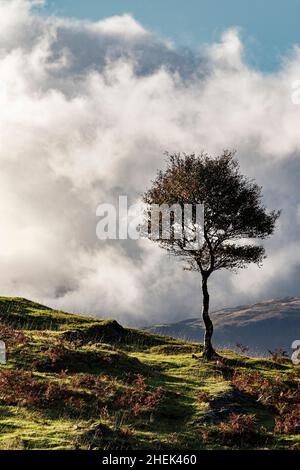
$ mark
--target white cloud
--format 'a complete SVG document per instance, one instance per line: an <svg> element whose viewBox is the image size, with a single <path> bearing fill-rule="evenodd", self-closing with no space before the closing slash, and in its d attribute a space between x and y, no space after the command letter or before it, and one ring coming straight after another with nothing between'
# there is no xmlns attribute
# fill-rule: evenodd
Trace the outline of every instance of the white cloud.
<svg viewBox="0 0 300 470"><path fill-rule="evenodd" d="M95 31L101 34L106 34L109 36L113 35L122 37L121 38L122 41L125 35L126 38L131 37L136 38L147 34L146 30L129 14L123 14L125 15L110 17L92 25Z"/></svg>
<svg viewBox="0 0 300 470"><path fill-rule="evenodd" d="M61 308L114 317L132 322L149 323L199 314L199 276L182 272L181 265L146 243L112 243L105 245L96 239L96 208L99 203L113 201L118 194L129 194L133 202L149 183L157 168L163 165L163 151L208 151L214 154L225 148L237 148L243 170L264 185L267 205L284 208L279 231L267 245L269 258L264 269L252 268L238 276L218 275L212 288L215 307L299 292L294 278L299 268L300 257L297 249L300 194L298 187L300 136L299 129L300 107L291 103L292 83L300 77L300 58L297 49L277 73L266 74L250 68L243 60L243 47L236 28L225 32L219 43L202 48L202 56L191 51L176 49L165 40L146 30L128 14L97 22L79 21L40 16L30 10L30 1L0 1L0 257L1 261L0 280L2 294L23 295Z"/></svg>

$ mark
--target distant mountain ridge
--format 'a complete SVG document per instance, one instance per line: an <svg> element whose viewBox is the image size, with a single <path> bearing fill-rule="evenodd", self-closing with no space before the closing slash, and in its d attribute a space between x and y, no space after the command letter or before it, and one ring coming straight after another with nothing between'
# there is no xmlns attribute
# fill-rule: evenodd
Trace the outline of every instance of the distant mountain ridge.
<svg viewBox="0 0 300 470"><path fill-rule="evenodd" d="M239 306L232 308L227 308L216 311L211 314L215 329L214 332L214 342L217 347L235 348L236 344L240 343L248 347L251 354L255 354L264 355L268 354L268 350L273 350L277 348L282 348L290 354L292 342L296 339L300 339L300 298L296 297L291 298L269 300L250 305ZM149 326L144 329L150 332L192 341L202 341L204 332L202 320L199 313L199 318L193 318L174 323Z"/></svg>

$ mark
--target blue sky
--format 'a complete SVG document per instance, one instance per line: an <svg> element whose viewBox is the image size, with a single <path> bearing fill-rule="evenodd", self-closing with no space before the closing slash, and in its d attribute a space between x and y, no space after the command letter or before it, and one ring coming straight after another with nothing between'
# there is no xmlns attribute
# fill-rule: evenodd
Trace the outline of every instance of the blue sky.
<svg viewBox="0 0 300 470"><path fill-rule="evenodd" d="M247 60L255 67L266 70L276 69L280 63L282 56L287 54L292 45L296 43L300 44L299 20L300 16L300 0L253 0L249 2L238 0L189 0L185 2L180 0L49 0L45 11L62 16L93 19L94 20L124 13L130 13L145 26L171 39L179 45L195 47L204 42L210 42L219 38L221 32L225 29L232 26L239 26L242 31L243 40L246 45Z"/></svg>

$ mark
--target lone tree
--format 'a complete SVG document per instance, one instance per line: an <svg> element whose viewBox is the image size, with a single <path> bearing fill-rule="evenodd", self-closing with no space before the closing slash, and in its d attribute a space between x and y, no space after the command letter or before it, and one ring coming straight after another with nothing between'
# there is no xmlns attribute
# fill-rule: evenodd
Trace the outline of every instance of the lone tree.
<svg viewBox="0 0 300 470"><path fill-rule="evenodd" d="M185 269L200 272L202 277L202 285L203 301L202 316L205 327L203 358L212 359L216 354L212 345L213 325L209 315L208 279L213 272L224 268L235 272L240 268L245 268L248 263L255 263L260 267L265 256L264 247L256 243L253 239L265 239L273 233L280 211L267 211L262 202L261 188L252 180L241 174L238 162L235 158L235 152L225 150L222 155L215 158L203 153L199 156L182 154L167 155L167 165L165 171L159 171L156 178L152 183L152 187L145 192L143 198L148 207L147 212L146 236L154 241L174 255L186 261ZM196 246L191 246L191 229L194 237L201 228L196 222L196 208L200 203L204 209L204 216L201 243ZM183 210L187 204L193 207L188 224ZM159 217L155 221L150 209L154 205L160 209ZM169 217L169 231L166 237L166 225L163 219L167 212ZM174 210L175 205L181 208L182 212L178 224L178 211ZM182 230L180 238L176 234L179 225Z"/></svg>

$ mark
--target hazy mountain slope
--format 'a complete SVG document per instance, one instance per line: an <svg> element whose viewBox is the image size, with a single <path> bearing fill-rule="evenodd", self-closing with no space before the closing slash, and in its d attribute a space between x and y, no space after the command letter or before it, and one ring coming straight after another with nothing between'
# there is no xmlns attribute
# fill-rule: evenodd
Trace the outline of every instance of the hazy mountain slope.
<svg viewBox="0 0 300 470"><path fill-rule="evenodd" d="M251 305L223 309L212 313L212 318L215 326L214 341L218 347L234 347L237 343L241 343L249 347L251 353L256 354L266 354L269 349L283 348L289 352L292 342L296 339L300 339L300 298L287 298L278 300L271 300ZM202 341L203 335L203 325L199 314L199 318L184 320L176 323L156 325L145 328L149 332L166 335L187 340L196 341Z"/></svg>

